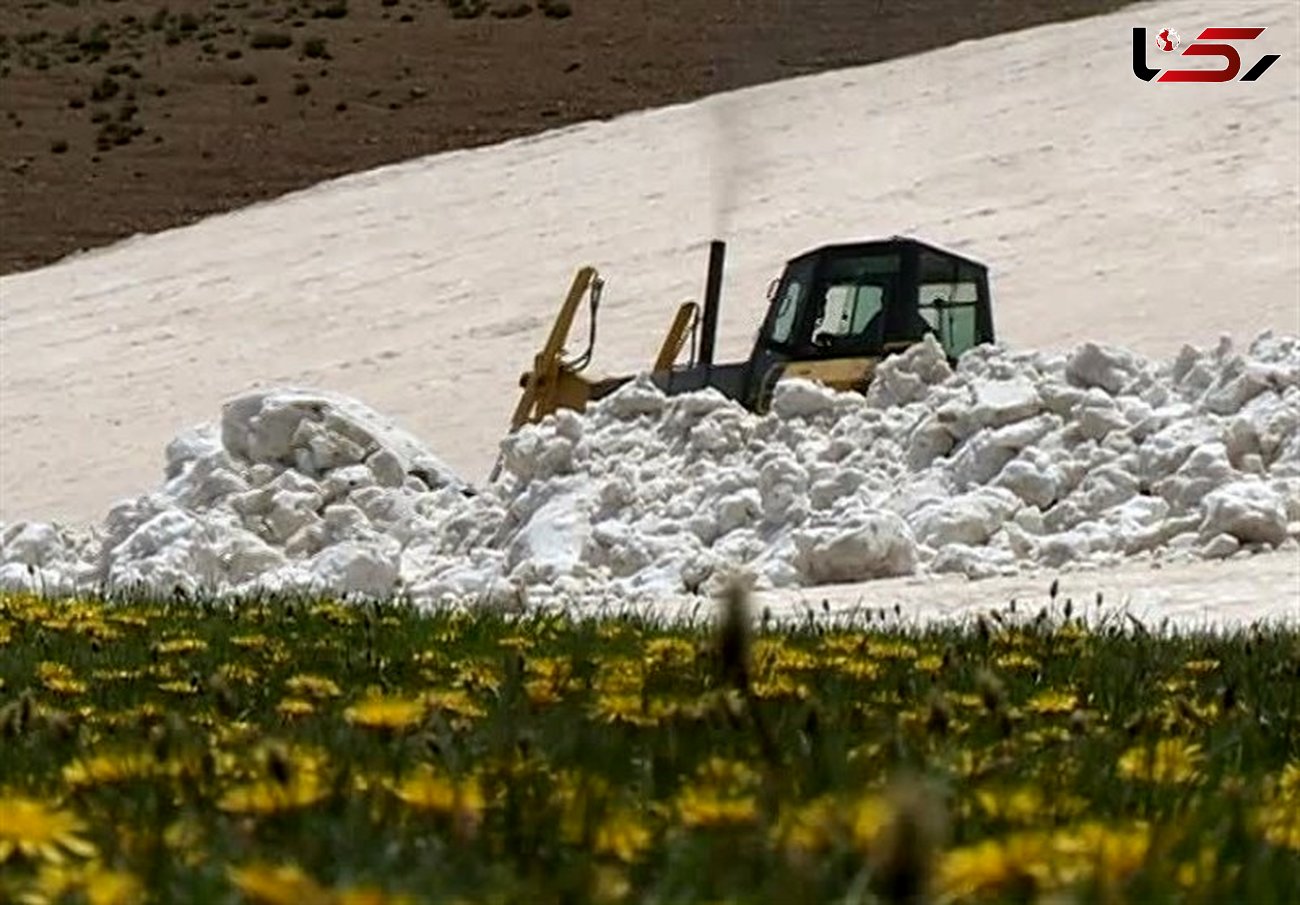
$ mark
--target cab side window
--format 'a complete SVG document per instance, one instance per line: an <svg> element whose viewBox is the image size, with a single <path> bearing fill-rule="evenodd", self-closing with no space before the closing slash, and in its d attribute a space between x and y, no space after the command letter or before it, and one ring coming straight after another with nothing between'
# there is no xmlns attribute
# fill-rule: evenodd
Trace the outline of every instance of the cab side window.
<svg viewBox="0 0 1300 905"><path fill-rule="evenodd" d="M959 261L925 252L920 255L920 279L918 287L917 312L934 330L949 357L955 359L977 343L978 274Z"/></svg>
<svg viewBox="0 0 1300 905"><path fill-rule="evenodd" d="M813 267L812 262L794 265L790 268L778 291L777 303L770 327L770 341L777 344L789 344L793 339L793 333L808 296Z"/></svg>

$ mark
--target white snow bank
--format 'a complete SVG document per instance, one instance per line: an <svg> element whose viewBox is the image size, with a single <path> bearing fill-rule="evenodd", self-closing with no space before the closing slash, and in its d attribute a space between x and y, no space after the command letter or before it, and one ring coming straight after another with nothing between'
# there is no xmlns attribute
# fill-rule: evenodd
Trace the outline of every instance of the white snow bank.
<svg viewBox="0 0 1300 905"><path fill-rule="evenodd" d="M967 353L953 374L932 339L884 362L866 398L797 380L779 385L770 415L755 416L713 391L668 398L642 377L581 415L565 411L504 440L502 477L473 496L427 449L357 401L295 390L249 394L226 405L221 423L188 430L167 448L167 481L158 492L114 506L101 526L84 532L22 522L1 531L0 582L7 586L184 588L219 592L295 587L368 595L405 591L421 602L468 597L491 602L564 598L584 602L665 598L708 589L725 573L742 568L773 589L933 572L985 577L1044 567L1111 565L1132 557L1219 559L1296 545L1300 527L1300 339L1265 333L1240 353L1225 337L1213 351L1185 347L1169 366L1120 349L1089 342L1064 355L983 347Z"/></svg>

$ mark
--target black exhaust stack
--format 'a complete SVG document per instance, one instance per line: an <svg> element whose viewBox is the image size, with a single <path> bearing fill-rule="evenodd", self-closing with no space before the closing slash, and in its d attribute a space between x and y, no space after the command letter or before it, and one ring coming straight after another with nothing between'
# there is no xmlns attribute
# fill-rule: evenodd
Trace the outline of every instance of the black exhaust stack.
<svg viewBox="0 0 1300 905"><path fill-rule="evenodd" d="M702 329L700 341L698 364L709 368L713 365L722 280L726 248L725 241L714 239L710 244L710 251L702 317Z"/></svg>

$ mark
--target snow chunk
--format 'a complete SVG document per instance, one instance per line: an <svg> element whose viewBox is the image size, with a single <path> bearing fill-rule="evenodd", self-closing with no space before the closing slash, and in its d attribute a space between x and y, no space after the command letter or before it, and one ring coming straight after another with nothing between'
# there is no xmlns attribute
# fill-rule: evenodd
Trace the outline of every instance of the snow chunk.
<svg viewBox="0 0 1300 905"><path fill-rule="evenodd" d="M1220 534L1228 534L1245 543L1281 544L1287 537L1287 514L1283 500L1273 488L1258 479L1248 479L1231 483L1210 492L1205 496L1202 506L1204 517L1200 530L1202 536L1211 537Z"/></svg>
<svg viewBox="0 0 1300 905"><path fill-rule="evenodd" d="M915 570L917 562L916 544L906 523L894 513L878 513L847 529L825 528L795 532L794 539L798 554L798 568L810 584L839 583L910 574Z"/></svg>

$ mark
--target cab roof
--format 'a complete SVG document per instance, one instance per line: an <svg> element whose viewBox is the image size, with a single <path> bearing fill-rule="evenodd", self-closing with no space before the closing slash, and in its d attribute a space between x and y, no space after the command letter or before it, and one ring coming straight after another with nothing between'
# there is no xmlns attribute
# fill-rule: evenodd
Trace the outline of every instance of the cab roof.
<svg viewBox="0 0 1300 905"><path fill-rule="evenodd" d="M981 262L925 241L908 236L895 235L887 238L867 239L855 242L834 243L821 246L804 252L791 259L790 263L810 257L832 252L876 252L901 251L905 249L926 250L960 261L987 271L987 266Z"/></svg>

